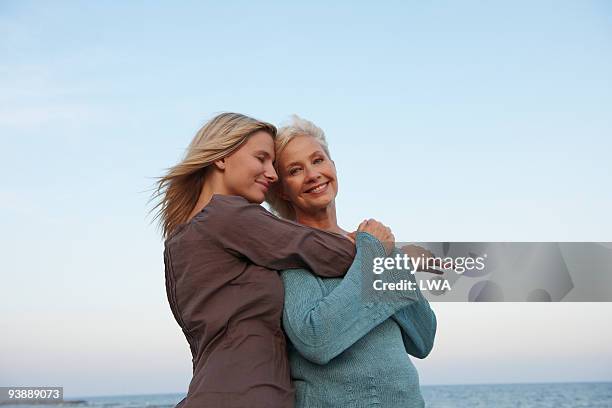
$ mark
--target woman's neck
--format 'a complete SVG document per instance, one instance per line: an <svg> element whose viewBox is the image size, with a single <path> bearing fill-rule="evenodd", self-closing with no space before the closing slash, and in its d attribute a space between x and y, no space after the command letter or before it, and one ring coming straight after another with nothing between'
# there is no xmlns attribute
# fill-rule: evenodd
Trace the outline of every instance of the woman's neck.
<svg viewBox="0 0 612 408"><path fill-rule="evenodd" d="M192 218L197 214L209 203L212 198L213 194L227 194L226 190L223 185L219 180L218 177L213 176L210 172L206 177L201 191L197 201L195 205L188 218L189 221Z"/></svg>
<svg viewBox="0 0 612 408"><path fill-rule="evenodd" d="M333 201L330 205L325 208L311 212L305 212L296 209L296 222L315 228L319 229L344 235L346 235L348 231L345 231L338 226L337 221L335 205Z"/></svg>

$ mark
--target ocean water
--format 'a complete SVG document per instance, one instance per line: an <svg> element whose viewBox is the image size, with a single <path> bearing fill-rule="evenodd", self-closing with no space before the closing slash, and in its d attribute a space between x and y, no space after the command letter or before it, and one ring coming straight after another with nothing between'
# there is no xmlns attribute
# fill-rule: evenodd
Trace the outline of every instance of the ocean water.
<svg viewBox="0 0 612 408"><path fill-rule="evenodd" d="M575 408L583 407L594 408L612 408L612 383L556 383L548 384L458 385L440 386L421 386L422 392L428 408L479 408L483 407L504 408Z"/></svg>
<svg viewBox="0 0 612 408"><path fill-rule="evenodd" d="M493 408L612 408L612 383L560 383L556 384L514 384L492 385L465 385L421 386L427 408L478 408L482 407ZM62 406L79 407L138 408L172 408L183 398L185 394L153 394L149 395L117 396L65 398L67 402L79 400L83 402L66 404ZM31 407L41 408L41 404L37 406L19 405L2 405L3 408L16 407L24 408Z"/></svg>

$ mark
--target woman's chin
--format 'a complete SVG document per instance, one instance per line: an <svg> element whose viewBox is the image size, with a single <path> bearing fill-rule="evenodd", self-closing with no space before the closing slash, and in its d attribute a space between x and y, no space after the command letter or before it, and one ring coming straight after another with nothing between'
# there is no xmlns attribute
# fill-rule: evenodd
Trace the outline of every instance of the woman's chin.
<svg viewBox="0 0 612 408"><path fill-rule="evenodd" d="M244 194L242 195L245 199L251 203L258 204L262 204L265 199L265 195L263 192L259 191L254 191L256 192L249 192L248 194Z"/></svg>
<svg viewBox="0 0 612 408"><path fill-rule="evenodd" d="M333 197L322 196L317 198L312 198L307 201L304 209L306 212L315 213L322 211L328 208L332 205L334 201Z"/></svg>

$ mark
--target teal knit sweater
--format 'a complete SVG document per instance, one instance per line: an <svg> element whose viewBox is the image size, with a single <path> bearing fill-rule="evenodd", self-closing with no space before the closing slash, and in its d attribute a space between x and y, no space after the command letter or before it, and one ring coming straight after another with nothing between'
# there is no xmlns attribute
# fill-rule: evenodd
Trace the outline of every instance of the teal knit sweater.
<svg viewBox="0 0 612 408"><path fill-rule="evenodd" d="M296 408L341 408L374 407L378 408L423 407L424 402L420 392L418 374L407 354L423 359L431 351L436 329L436 318L427 301L419 291L374 292L366 296L362 287L365 279L371 279L373 258L386 256L380 241L368 234L359 232L356 239L357 252L354 262L343 279L322 279L303 269L286 270L282 274L285 291L283 325L290 342L288 346L292 377L296 390ZM415 280L414 275L404 271L392 270L375 277L387 282L397 282L401 279Z"/></svg>

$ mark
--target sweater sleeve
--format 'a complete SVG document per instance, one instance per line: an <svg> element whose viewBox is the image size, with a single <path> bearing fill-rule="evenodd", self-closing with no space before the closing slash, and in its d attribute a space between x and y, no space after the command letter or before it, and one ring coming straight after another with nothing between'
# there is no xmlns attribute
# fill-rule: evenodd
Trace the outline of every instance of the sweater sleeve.
<svg viewBox="0 0 612 408"><path fill-rule="evenodd" d="M304 357L317 364L325 364L348 348L378 325L402 308L417 301L412 291L372 292L362 288L363 283L368 281L372 273L373 257L386 257L382 244L370 234L359 232L357 236L357 256L343 280L329 293L323 290L318 279L306 270L298 269L283 271L282 278L285 288L285 302L283 316L284 329L291 342ZM385 282L398 282L402 276L397 273L385 273L379 276Z"/></svg>
<svg viewBox="0 0 612 408"><path fill-rule="evenodd" d="M392 317L400 327L405 348L408 354L418 358L424 358L429 354L433 347L437 326L437 322L436 317L428 302L419 290L417 285L416 292L418 300L396 312ZM414 275L409 279L416 282Z"/></svg>
<svg viewBox="0 0 612 408"><path fill-rule="evenodd" d="M209 215L201 220L199 227L209 229L209 235L214 236L223 249L236 255L249 259L252 263L271 269L279 270L295 268L305 268L322 277L339 277L344 275L353 261L355 254L355 247L351 241L340 235L308 227L276 217L260 205L250 203L242 197L217 195L212 198L216 201L204 209Z"/></svg>

